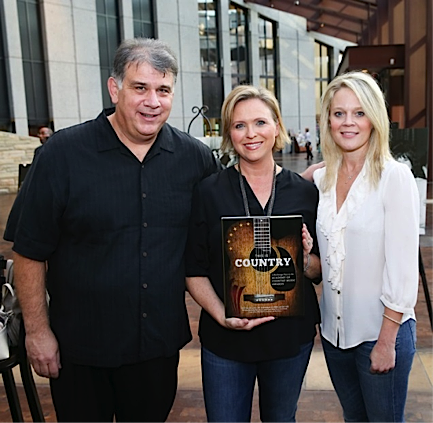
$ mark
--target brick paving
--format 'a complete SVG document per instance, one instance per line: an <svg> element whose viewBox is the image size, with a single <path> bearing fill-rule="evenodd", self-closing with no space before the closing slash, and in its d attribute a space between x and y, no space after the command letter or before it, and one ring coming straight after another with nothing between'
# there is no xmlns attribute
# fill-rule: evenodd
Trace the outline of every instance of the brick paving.
<svg viewBox="0 0 433 423"><path fill-rule="evenodd" d="M303 389L298 405L297 422L342 422L343 418L340 406L334 390L307 390ZM179 389L173 408L168 418L168 422L205 422L206 419L201 389ZM408 395L406 411L406 422L433 422L432 399L432 392L418 392L412 389ZM418 349L425 351L431 351L433 344L432 330L430 326L424 292L420 283L418 300L416 311L418 322L417 327ZM432 205L427 205L427 236L423 238L421 250L430 292L433 295L433 267L432 222ZM38 383L37 387L46 422L57 422L51 399L48 385ZM200 309L190 297L187 297L187 303L194 340L184 348L188 349L199 348L199 342L197 338L198 321ZM3 234L6 219L15 197L13 194L0 195L0 234ZM3 386L0 386L0 422L12 422ZM284 166L300 172L307 164L303 157L290 157ZM28 422L32 421L25 399L23 388L19 385L18 390L22 405L24 421ZM8 259L12 256L10 244L0 239L0 253ZM253 407L252 422L260 421L258 407L257 396L255 396ZM427 198L432 198L432 184L430 183ZM320 343L316 337L315 348L320 348ZM322 288L318 287L317 291L319 296Z"/></svg>

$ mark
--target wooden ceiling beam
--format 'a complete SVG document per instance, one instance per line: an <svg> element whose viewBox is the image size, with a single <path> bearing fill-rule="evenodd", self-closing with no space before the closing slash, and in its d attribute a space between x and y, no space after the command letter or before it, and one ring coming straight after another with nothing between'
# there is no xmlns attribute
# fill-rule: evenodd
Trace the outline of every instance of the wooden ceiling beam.
<svg viewBox="0 0 433 423"><path fill-rule="evenodd" d="M309 5L303 2L296 6L297 9L302 8L310 10L315 12L321 14L337 17L344 20L355 22L359 24L363 25L368 22L368 19L359 18L327 8L325 7L313 5Z"/></svg>
<svg viewBox="0 0 433 423"><path fill-rule="evenodd" d="M377 1L373 0L245 0L245 2L253 3L283 11L303 17L307 20L307 30L314 31L342 38L354 42L358 42L365 28L368 27L370 18L376 13L377 5Z"/></svg>
<svg viewBox="0 0 433 423"><path fill-rule="evenodd" d="M377 7L377 1L375 0L333 0L335 1L343 4L349 6L353 6L358 7L364 9L368 7L378 8Z"/></svg>
<svg viewBox="0 0 433 423"><path fill-rule="evenodd" d="M317 28L310 28L308 29L314 31L319 32L321 28L322 29L326 27L331 28L351 34L358 36L361 36L361 32L360 32L353 30L337 25L330 24L322 21L312 20L314 19L309 19L309 22L313 23L317 25Z"/></svg>

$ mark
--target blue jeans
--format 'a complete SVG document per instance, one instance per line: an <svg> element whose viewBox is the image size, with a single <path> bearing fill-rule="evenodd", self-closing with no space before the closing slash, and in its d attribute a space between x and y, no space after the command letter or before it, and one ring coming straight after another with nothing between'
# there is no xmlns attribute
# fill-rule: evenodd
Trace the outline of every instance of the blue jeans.
<svg viewBox="0 0 433 423"><path fill-rule="evenodd" d="M408 380L416 348L416 322L412 318L401 325L396 340L396 364L394 369L385 374L370 374L370 354L376 342L364 342L356 347L344 350L335 347L322 337L322 344L331 379L343 409L344 418L346 422L404 422L404 411L408 386Z"/></svg>
<svg viewBox="0 0 433 423"><path fill-rule="evenodd" d="M249 422L251 418L251 413L255 381L258 380L260 417L263 422L295 422L295 416L303 379L306 371L313 346L313 341L301 346L299 354L294 357L249 363L230 360L219 357L206 349L202 347L202 374L204 397L208 422Z"/></svg>

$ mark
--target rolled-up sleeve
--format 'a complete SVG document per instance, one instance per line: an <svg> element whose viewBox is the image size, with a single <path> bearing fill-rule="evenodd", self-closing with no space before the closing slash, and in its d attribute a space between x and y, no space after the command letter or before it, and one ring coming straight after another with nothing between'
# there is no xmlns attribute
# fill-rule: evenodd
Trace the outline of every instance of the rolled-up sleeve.
<svg viewBox="0 0 433 423"><path fill-rule="evenodd" d="M384 192L385 230L385 262L381 300L386 307L401 313L411 313L416 303L419 279L418 259L419 249L419 219L420 209L418 188L409 168L404 164L392 168L387 176Z"/></svg>

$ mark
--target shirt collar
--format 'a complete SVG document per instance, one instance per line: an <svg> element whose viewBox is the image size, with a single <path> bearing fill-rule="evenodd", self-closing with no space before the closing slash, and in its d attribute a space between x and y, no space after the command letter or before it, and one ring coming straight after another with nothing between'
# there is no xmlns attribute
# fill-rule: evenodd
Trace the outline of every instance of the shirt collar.
<svg viewBox="0 0 433 423"><path fill-rule="evenodd" d="M102 127L101 136L98 137L98 152L107 151L112 149L119 148L119 143L124 145L120 140L117 135L108 119L108 118L115 110L114 106L113 108L104 109L97 118L96 121ZM173 132L169 124L165 123L161 129L151 149L155 151L155 149L163 149L170 152L175 152L175 143L173 137Z"/></svg>

